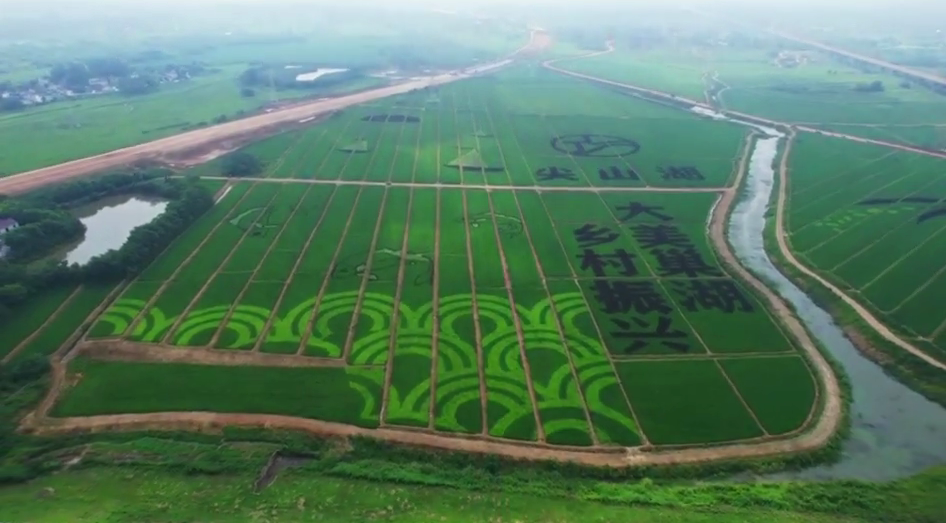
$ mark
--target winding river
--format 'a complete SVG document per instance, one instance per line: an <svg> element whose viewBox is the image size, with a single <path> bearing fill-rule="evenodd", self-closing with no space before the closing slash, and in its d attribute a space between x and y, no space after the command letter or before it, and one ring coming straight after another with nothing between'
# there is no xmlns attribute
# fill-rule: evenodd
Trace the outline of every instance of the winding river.
<svg viewBox="0 0 946 523"><path fill-rule="evenodd" d="M796 314L812 334L844 369L852 386L851 433L842 446L842 457L838 462L798 471L767 475L765 479L844 479L889 480L912 475L934 465L946 463L946 410L888 376L880 367L861 355L826 311L817 306L807 295L778 271L764 250L764 234L767 210L773 193L778 146L783 137L775 130L754 126L769 135L755 142L744 187L727 225L728 239L741 263L761 278L796 310Z"/></svg>

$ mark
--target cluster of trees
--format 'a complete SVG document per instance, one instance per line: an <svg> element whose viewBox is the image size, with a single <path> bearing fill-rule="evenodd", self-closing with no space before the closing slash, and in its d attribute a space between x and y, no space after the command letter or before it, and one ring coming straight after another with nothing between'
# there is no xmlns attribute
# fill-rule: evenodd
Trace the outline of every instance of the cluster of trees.
<svg viewBox="0 0 946 523"><path fill-rule="evenodd" d="M884 92L885 88L883 82L879 80L876 80L869 83L861 83L856 85L852 90L859 92Z"/></svg>
<svg viewBox="0 0 946 523"><path fill-rule="evenodd" d="M26 107L22 100L18 98L11 97L7 98L0 99L0 112L11 112L20 110ZM1 88L0 91L4 91Z"/></svg>
<svg viewBox="0 0 946 523"><path fill-rule="evenodd" d="M258 157L246 152L236 152L228 155L222 159L221 171L224 176L231 177L250 177L262 172L264 166Z"/></svg>
<svg viewBox="0 0 946 523"><path fill-rule="evenodd" d="M22 197L5 199L3 206L13 206L33 212L48 210L65 212L69 207L108 196L131 193L162 197L170 200L165 212L151 222L135 229L122 247L94 258L84 266L72 265L57 261L25 263L14 254L16 250L11 245L11 256L0 260L0 322L32 298L56 287L84 283L117 281L138 273L164 250L171 241L213 205L213 197L209 190L191 180L169 179L163 169L148 170L79 180L40 190Z"/></svg>
<svg viewBox="0 0 946 523"><path fill-rule="evenodd" d="M119 78L131 75L133 71L130 65L118 58L94 58L79 62L71 62L58 64L52 67L49 74L50 81L77 91L82 91L89 85L89 81L94 78Z"/></svg>
<svg viewBox="0 0 946 523"><path fill-rule="evenodd" d="M16 220L20 226L4 234L2 240L4 244L10 248L9 259L14 262L27 261L39 258L45 255L53 248L81 238L85 231L85 226L74 216L65 210L12 206L4 206L3 214Z"/></svg>
<svg viewBox="0 0 946 523"><path fill-rule="evenodd" d="M113 250L92 259L83 268L83 278L94 281L115 281L137 274L159 255L170 243L205 212L214 205L213 197L207 189L198 185L181 182L174 187L176 197L159 217L151 222L134 229L121 249Z"/></svg>

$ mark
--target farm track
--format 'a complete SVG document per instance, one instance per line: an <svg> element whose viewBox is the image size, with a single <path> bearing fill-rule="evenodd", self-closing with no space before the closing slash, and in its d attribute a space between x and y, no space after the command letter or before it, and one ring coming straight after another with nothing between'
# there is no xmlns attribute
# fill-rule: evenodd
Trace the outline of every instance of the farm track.
<svg viewBox="0 0 946 523"><path fill-rule="evenodd" d="M471 230L469 221L468 202L465 190L462 194L462 202L464 221L468 269L470 277L471 299L476 347L476 354L481 406L481 435L488 435L488 399L486 383L483 339L480 321L473 257Z"/></svg>
<svg viewBox="0 0 946 523"><path fill-rule="evenodd" d="M185 308L183 312L178 316L160 341L160 343L165 344L171 343L173 336L192 310L203 296L211 284L216 279L235 253L244 238L242 236L218 267L203 284L198 291ZM219 198L214 201L219 202L226 193L229 192L232 182L228 181ZM275 168L281 166L284 160L284 156L281 156ZM254 225L262 215L262 211L253 222ZM247 229L252 230L253 224Z"/></svg>
<svg viewBox="0 0 946 523"><path fill-rule="evenodd" d="M600 442L597 435L579 375L576 369L571 351L569 349L564 330L545 275L538 253L519 200L515 192L511 194L523 226L523 232L530 249L542 286L552 311L555 324L562 346L562 350L568 362L572 378L579 397L588 427L588 433L592 441L592 446L598 446ZM497 129L488 104L484 104L484 109L493 135L495 136ZM503 165L508 165L505 153L502 147L501 142L497 141L498 149ZM494 215L493 220L495 225L495 212L492 208L492 195L488 193L491 209ZM514 184L511 176L507 170L507 178L510 184ZM530 373L529 380L532 381ZM514 315L518 317L514 310Z"/></svg>
<svg viewBox="0 0 946 523"><path fill-rule="evenodd" d="M517 50L493 63L449 72L433 76L419 78L402 83L328 99L296 104L267 113L181 134L47 167L0 178L0 194L17 194L50 184L119 167L143 160L154 160L163 161L175 155L234 142L255 140L275 133L288 126L298 125L300 121L338 111L353 105L361 104L427 87L443 85L484 73L489 73L507 65L520 55L527 55L543 49L552 43L549 35L541 31L532 31L528 42Z"/></svg>
<svg viewBox="0 0 946 523"><path fill-rule="evenodd" d="M619 376L613 355L605 349L606 345L603 337L603 333L596 318L591 313L590 321L594 327L599 342L605 357L611 366L614 379L619 383ZM641 426L639 419L627 393L623 387L619 387L620 391L637 430L645 449L649 446L649 441ZM563 253L567 251L558 227L544 199L539 200L547 217L555 239ZM574 268L574 263L569 259L568 266L573 281L578 282L578 275ZM590 311L591 307L584 293L580 293L585 307ZM515 143L521 154L523 153L522 145L514 133ZM533 172L532 167L523 156L528 171ZM553 302L553 309L557 311Z"/></svg>
<svg viewBox="0 0 946 523"><path fill-rule="evenodd" d="M438 188L436 192L435 212L434 237L432 296L432 315L433 319L431 347L430 394L428 428L432 430L435 426L436 404L436 396L438 383L439 341L440 326L439 299L440 270L439 266L440 260L441 228L441 192Z"/></svg>
<svg viewBox="0 0 946 523"><path fill-rule="evenodd" d="M790 132L782 158L779 170L780 182L776 213L776 234L780 251L786 259L801 272L814 279L841 299L857 313L868 325L884 338L936 368L946 370L946 363L938 360L896 334L862 305L799 261L788 246L784 223L788 177L788 161L795 132L799 130L858 142L884 146L893 149L946 159L946 153L875 140L866 139L840 133L834 133L770 120L734 111L724 111L725 116L779 128L788 128ZM612 42L608 42L608 49L577 57L544 61L543 66L551 70L574 77L623 88L668 100L677 102L684 101L700 107L708 108L705 104L691 100L675 97L669 94L571 71L552 65L556 62L594 57L613 52L615 49ZM725 202L728 208L734 195L733 188L723 192L721 203ZM725 234L721 232L722 243L726 245ZM766 287L765 295L774 297ZM785 309L783 304L775 310ZM727 243L727 253L731 257ZM737 182L733 187L740 187Z"/></svg>
<svg viewBox="0 0 946 523"><path fill-rule="evenodd" d="M230 251L225 261L223 261L213 275L215 278L230 261L235 253L239 250L244 241L253 231L256 224L259 220L278 198L280 191L276 191L264 207L262 211L259 212L238 241ZM251 276L245 284L231 306L226 313L220 324L207 345L212 347L216 345L230 320L236 308L243 298L258 270L258 264ZM267 249L266 254L268 254L272 244L270 244ZM280 231L285 227L285 223Z"/></svg>
<svg viewBox="0 0 946 523"><path fill-rule="evenodd" d="M144 318L146 313L151 309L170 284L174 281L177 276L201 250L214 235L216 232L239 207L252 191L253 187L250 187L218 223L214 226L194 249L161 285L152 296L122 334L131 333ZM167 247L164 252L171 248L172 244ZM137 279L134 281L141 281ZM255 223L256 219L252 222Z"/></svg>
<svg viewBox="0 0 946 523"><path fill-rule="evenodd" d="M82 287L81 285L76 288L44 322L32 333L23 340L0 360L0 364L6 364L14 358L23 350L53 322L70 304L81 291Z"/></svg>
<svg viewBox="0 0 946 523"><path fill-rule="evenodd" d="M871 328L888 341L894 344L932 366L946 371L946 364L931 356L921 349L903 339L892 331L861 304L799 261L789 246L784 224L789 178L788 160L794 140L794 133L790 133L785 148L779 168L780 183L776 211L776 236L779 249L781 253L789 263L808 277L813 279L826 288L852 308Z"/></svg>
<svg viewBox="0 0 946 523"><path fill-rule="evenodd" d="M485 185L456 183L390 182L359 180L332 180L310 179L268 178L243 178L235 179L220 177L201 177L210 180L230 180L234 182L321 184L327 185L350 186L396 187L409 188L468 189L485 189L505 191L564 192L658 192L681 193L716 193L721 192L725 189L721 187L700 188L696 187L590 187L546 186L524 185L511 186L505 185Z"/></svg>
<svg viewBox="0 0 946 523"><path fill-rule="evenodd" d="M203 347L189 347L185 348L163 344L129 342L122 340L90 340L77 345L74 354L101 360L136 362L195 364L204 365L279 367L289 368L306 367L346 367L345 361L336 358L325 358L280 354L259 353L241 350L220 349Z"/></svg>

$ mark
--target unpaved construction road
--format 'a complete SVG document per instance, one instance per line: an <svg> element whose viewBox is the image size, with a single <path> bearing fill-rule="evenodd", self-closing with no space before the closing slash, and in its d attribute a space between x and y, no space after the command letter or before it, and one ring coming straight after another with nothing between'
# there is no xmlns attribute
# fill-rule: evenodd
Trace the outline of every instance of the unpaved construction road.
<svg viewBox="0 0 946 523"><path fill-rule="evenodd" d="M298 104L264 114L188 132L106 153L6 177L0 179L0 194L16 194L51 183L118 167L144 160L160 160L180 152L212 147L216 144L249 136L261 136L292 124L351 106L409 92L413 90L442 85L495 70L511 63L517 56L547 47L551 41L547 34L533 30L527 44L507 57L493 63L411 80L407 82L330 99Z"/></svg>

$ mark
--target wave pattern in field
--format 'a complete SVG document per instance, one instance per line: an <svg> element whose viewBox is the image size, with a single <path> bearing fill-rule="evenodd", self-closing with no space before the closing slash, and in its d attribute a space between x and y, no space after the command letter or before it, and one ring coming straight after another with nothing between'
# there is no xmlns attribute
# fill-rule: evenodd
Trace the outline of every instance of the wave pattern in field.
<svg viewBox="0 0 946 523"><path fill-rule="evenodd" d="M517 425L531 420L533 413L525 383L520 378L520 350L511 309L503 300L487 296L478 296L479 312L491 329L484 334L483 342L491 359L485 363L487 381L490 385L488 404L502 413L489 428L490 433L503 434ZM472 295L454 295L443 298L440 308L441 343L438 349L446 367L438 384L440 408L447 429L464 432L458 413L470 402L479 403L479 383L475 346L464 341L454 326L472 310ZM625 431L638 432L631 417L606 406L596 394L607 388L618 385L599 342L580 334L572 324L578 314L588 314L579 293L553 296L554 302L563 306L562 315L568 333L566 340L590 396L586 398L596 415L596 424L605 419L607 425ZM371 323L367 333L356 340L348 363L354 367L383 365L389 349L389 331L394 305L391 296L375 293L365 293L359 320ZM547 382L534 384L539 395L540 410L563 410L562 419L572 421L553 424L546 432L587 430L581 412L581 400L567 381L572 378L566 365ZM340 314L352 314L358 292L344 292L324 296L307 345L321 356L337 358L342 357L343 347L330 343L332 318ZM401 302L399 309L401 351L429 357L430 332L433 325L432 302L415 308ZM531 308L517 305L526 341L539 348L544 343L561 344L550 300L544 300ZM429 377L410 390L390 390L389 416L400 419L427 419L427 398L431 386ZM188 346L196 336L218 329L229 308L225 305L191 311L172 339L173 345ZM313 298L293 308L283 317L274 319L267 341L300 343L315 302ZM240 306L234 309L227 326L238 345L259 336L271 312L260 307ZM140 300L119 300L99 320L113 326L111 336L121 336L141 310ZM176 320L153 307L132 334L142 341L157 341L164 330ZM597 433L607 432L607 427L596 427Z"/></svg>

